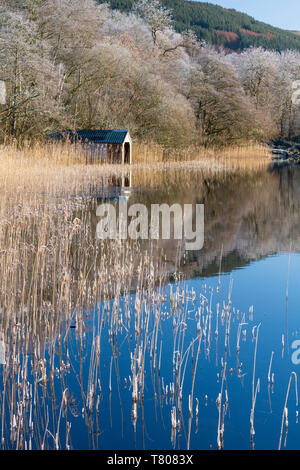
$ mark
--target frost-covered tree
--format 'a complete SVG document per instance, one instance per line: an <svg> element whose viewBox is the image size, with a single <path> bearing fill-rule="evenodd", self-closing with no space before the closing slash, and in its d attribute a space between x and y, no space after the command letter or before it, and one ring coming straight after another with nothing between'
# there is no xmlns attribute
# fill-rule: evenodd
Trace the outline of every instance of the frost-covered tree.
<svg viewBox="0 0 300 470"><path fill-rule="evenodd" d="M251 99L257 109L263 111L265 115L272 118L280 133L287 136L291 137L294 127L294 121L296 110L292 100L293 90L293 83L300 71L299 66L300 53L289 51L281 53L273 51L267 51L261 48L252 48L245 51L241 54L234 54L228 58L234 66L239 76L244 89L246 93Z"/></svg>
<svg viewBox="0 0 300 470"><path fill-rule="evenodd" d="M188 93L188 98L193 104L195 114L197 121L197 127L203 142L213 143L234 142L251 138L257 138L260 132L261 122L254 118L255 110L245 93L236 75L234 70L230 65L225 63L217 57L202 55L194 67L191 72L190 89Z"/></svg>
<svg viewBox="0 0 300 470"><path fill-rule="evenodd" d="M140 0L134 4L133 11L143 18L150 26L153 40L155 45L157 41L157 33L164 31L172 26L172 19L171 12L163 6L161 4L159 0Z"/></svg>
<svg viewBox="0 0 300 470"><path fill-rule="evenodd" d="M17 137L25 135L32 132L41 133L57 118L60 111L56 98L59 81L59 72L50 59L49 49L47 43L39 39L36 25L20 12L14 12L4 7L0 7L0 66L2 78L6 81L7 95L6 107L0 110L0 124L2 124L2 132Z"/></svg>
<svg viewBox="0 0 300 470"><path fill-rule="evenodd" d="M128 14L122 13L94 0L7 0L0 6L0 80L5 81L7 90L6 105L0 104L0 133L16 137L46 135L52 130L64 128L129 128L133 136L145 140L154 140L168 146L178 146L193 142L216 145L248 139L268 139L276 130L283 135L293 136L299 107L293 99L295 91L294 86L300 75L300 53L290 51L281 53L252 48L238 54L231 54L198 41L192 31L180 32L174 30L170 11L164 8L158 0L139 0Z"/></svg>

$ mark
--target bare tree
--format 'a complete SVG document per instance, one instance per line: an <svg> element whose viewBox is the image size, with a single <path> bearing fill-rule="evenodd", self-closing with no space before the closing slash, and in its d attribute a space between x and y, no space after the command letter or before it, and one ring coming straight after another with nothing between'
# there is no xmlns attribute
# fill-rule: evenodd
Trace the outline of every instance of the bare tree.
<svg viewBox="0 0 300 470"><path fill-rule="evenodd" d="M141 16L150 26L153 40L154 44L158 43L157 42L157 33L162 32L168 28L172 27L172 20L171 13L169 10L162 6L159 0L140 0L134 4L133 12Z"/></svg>
<svg viewBox="0 0 300 470"><path fill-rule="evenodd" d="M295 51L289 51L281 53L273 51L267 51L261 48L251 48L240 54L233 54L229 59L234 66L239 76L244 89L257 109L273 120L280 134L284 136L291 137L293 133L297 109L292 100L293 92L293 83L299 75L300 71L300 54Z"/></svg>
<svg viewBox="0 0 300 470"><path fill-rule="evenodd" d="M188 98L193 104L198 126L203 143L209 143L236 142L240 140L245 140L258 137L259 129L262 123L257 120L258 114L245 94L243 89L233 69L230 65L225 63L216 56L207 55L201 55L191 72L191 78Z"/></svg>
<svg viewBox="0 0 300 470"><path fill-rule="evenodd" d="M0 132L16 137L45 135L51 130L61 128L129 128L134 136L147 140L152 139L165 145L184 145L193 142L215 145L249 139L266 140L276 132L289 136L293 135L299 106L293 101L294 85L300 74L300 54L292 50L281 53L253 48L238 54L227 54L224 50L199 42L192 30L180 33L174 30L170 11L163 7L158 0L139 0L129 14L113 10L95 0L7 0L0 5L0 79L6 82L6 103L0 106Z"/></svg>
<svg viewBox="0 0 300 470"><path fill-rule="evenodd" d="M6 8L1 7L0 34L0 61L2 73L7 85L7 107L0 112L0 123L5 124L5 131L16 138L34 128L37 132L41 132L41 115L48 123L57 116L57 107L54 97L57 84L57 71L49 59L49 51L46 43L37 39L37 27L20 12L13 12Z"/></svg>

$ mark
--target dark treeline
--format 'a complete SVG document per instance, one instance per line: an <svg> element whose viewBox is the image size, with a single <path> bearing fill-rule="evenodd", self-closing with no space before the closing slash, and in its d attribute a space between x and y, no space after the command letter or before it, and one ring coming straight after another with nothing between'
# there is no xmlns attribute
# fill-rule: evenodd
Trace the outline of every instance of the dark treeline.
<svg viewBox="0 0 300 470"><path fill-rule="evenodd" d="M170 146L235 144L245 140L265 141L276 135L291 136L295 133L299 100L295 99L300 71L300 52L288 50L282 52L265 50L261 48L250 48L240 53L229 53L199 40L191 28L177 33L171 12L157 0L139 0L129 12L121 12L92 0L6 0L0 7L0 84L6 88L6 99L0 105L0 137L2 141L10 138L23 139L44 137L54 130L65 128L72 129L129 129L134 138Z"/></svg>
<svg viewBox="0 0 300 470"><path fill-rule="evenodd" d="M256 20L247 14L239 12L233 9L225 9L217 5L210 4L203 2L194 2L182 0L160 0L163 5L172 11L175 27L178 32L182 32L188 29L193 29L199 40L204 40L212 44L225 46L227 48L235 50L248 48L252 46L281 51L288 49L300 50L300 38L291 32L285 31ZM137 0L109 0L110 5L114 8L129 12ZM232 35L222 34L219 32L228 32L235 33Z"/></svg>

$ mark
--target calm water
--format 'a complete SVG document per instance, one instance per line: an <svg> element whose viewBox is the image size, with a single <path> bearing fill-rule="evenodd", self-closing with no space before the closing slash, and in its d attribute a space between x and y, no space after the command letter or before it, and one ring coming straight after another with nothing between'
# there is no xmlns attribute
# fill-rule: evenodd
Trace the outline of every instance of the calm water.
<svg viewBox="0 0 300 470"><path fill-rule="evenodd" d="M93 312L86 312L84 336L79 335L76 327L72 328L68 338L68 358L63 341L60 353L68 365L68 370L55 379L55 400L52 390L41 387L40 395L50 409L59 410L62 392L61 377L68 392L68 419L71 423L70 444L73 449L187 449L216 449L219 414L217 399L222 388L221 419L224 423L224 449L251 449L250 416L252 401L252 383L256 335L259 330L254 383L260 382L255 408L254 421L255 435L251 446L257 449L278 449L283 409L290 375L294 370L299 378L300 366L292 362L292 344L300 335L300 295L299 284L300 262L300 169L285 168L272 171L263 170L253 174L229 173L221 178L215 175L204 177L192 171L182 179L179 170L177 175L163 174L157 184L141 184L132 178L132 190L120 190L120 195L128 197L128 202L159 203L205 203L205 246L200 252L179 253L175 242L162 243L166 256L166 268L169 273L169 281L162 288L164 300L161 305L160 326L157 330L157 343L160 354L160 368L154 369L151 353L152 329L155 323L150 321L147 349L145 356L145 390L143 399L137 401L137 417L133 420L130 353L135 349L134 324L131 330L121 329L113 342L107 327L102 327L100 368L101 392L93 413L88 413L84 407L86 397L82 384L87 384L90 376L90 357L95 328L105 305L100 303ZM173 361L178 349L185 353L186 365L182 396L182 422L172 433L171 412L177 399L170 392L170 386L174 381ZM299 428L293 378L288 403L288 431L283 427L282 448L300 449ZM184 313L184 321L173 322L172 307L176 291L180 294L185 288L184 301L179 297ZM134 316L135 294L133 290L131 297L121 300L121 311L129 310ZM197 336L200 306L202 306L201 327L205 334L199 343ZM180 279L174 284L173 273L180 258ZM268 372L272 352L274 353L271 371L272 383L268 383ZM189 412L189 397L193 395L193 418ZM231 299L230 319L226 309L229 295ZM92 203L92 223L97 223ZM240 348L237 352L237 339L240 328ZM47 438L48 447L54 446L51 438ZM63 415L61 427L66 426ZM64 447L63 432L60 445ZM286 297L288 283L288 303Z"/></svg>

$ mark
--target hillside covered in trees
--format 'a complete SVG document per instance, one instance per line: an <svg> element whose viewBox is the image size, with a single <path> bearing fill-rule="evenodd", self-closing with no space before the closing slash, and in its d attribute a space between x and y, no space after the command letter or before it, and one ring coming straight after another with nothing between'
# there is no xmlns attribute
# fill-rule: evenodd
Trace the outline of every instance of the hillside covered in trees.
<svg viewBox="0 0 300 470"><path fill-rule="evenodd" d="M233 9L225 9L217 5L202 2L181 0L160 0L162 5L171 10L176 30L182 32L188 29L192 29L196 34L199 40L204 40L215 45L221 45L228 49L237 50L242 50L251 46L280 51L288 49L300 50L300 38L291 32L277 28L256 20L248 15L237 11ZM109 0L111 7L129 12L137 0Z"/></svg>
<svg viewBox="0 0 300 470"><path fill-rule="evenodd" d="M238 53L217 48L197 38L192 30L177 33L170 11L156 0L139 0L129 13L111 9L108 5L100 4L95 0L7 0L0 7L0 84L5 86L6 96L0 103L0 140L43 138L58 129L129 129L134 139L158 143L166 147L186 147L190 145L224 145L252 141L266 141L277 135L291 137L295 132L299 107L300 52L291 50L279 52L256 48L250 48Z"/></svg>

